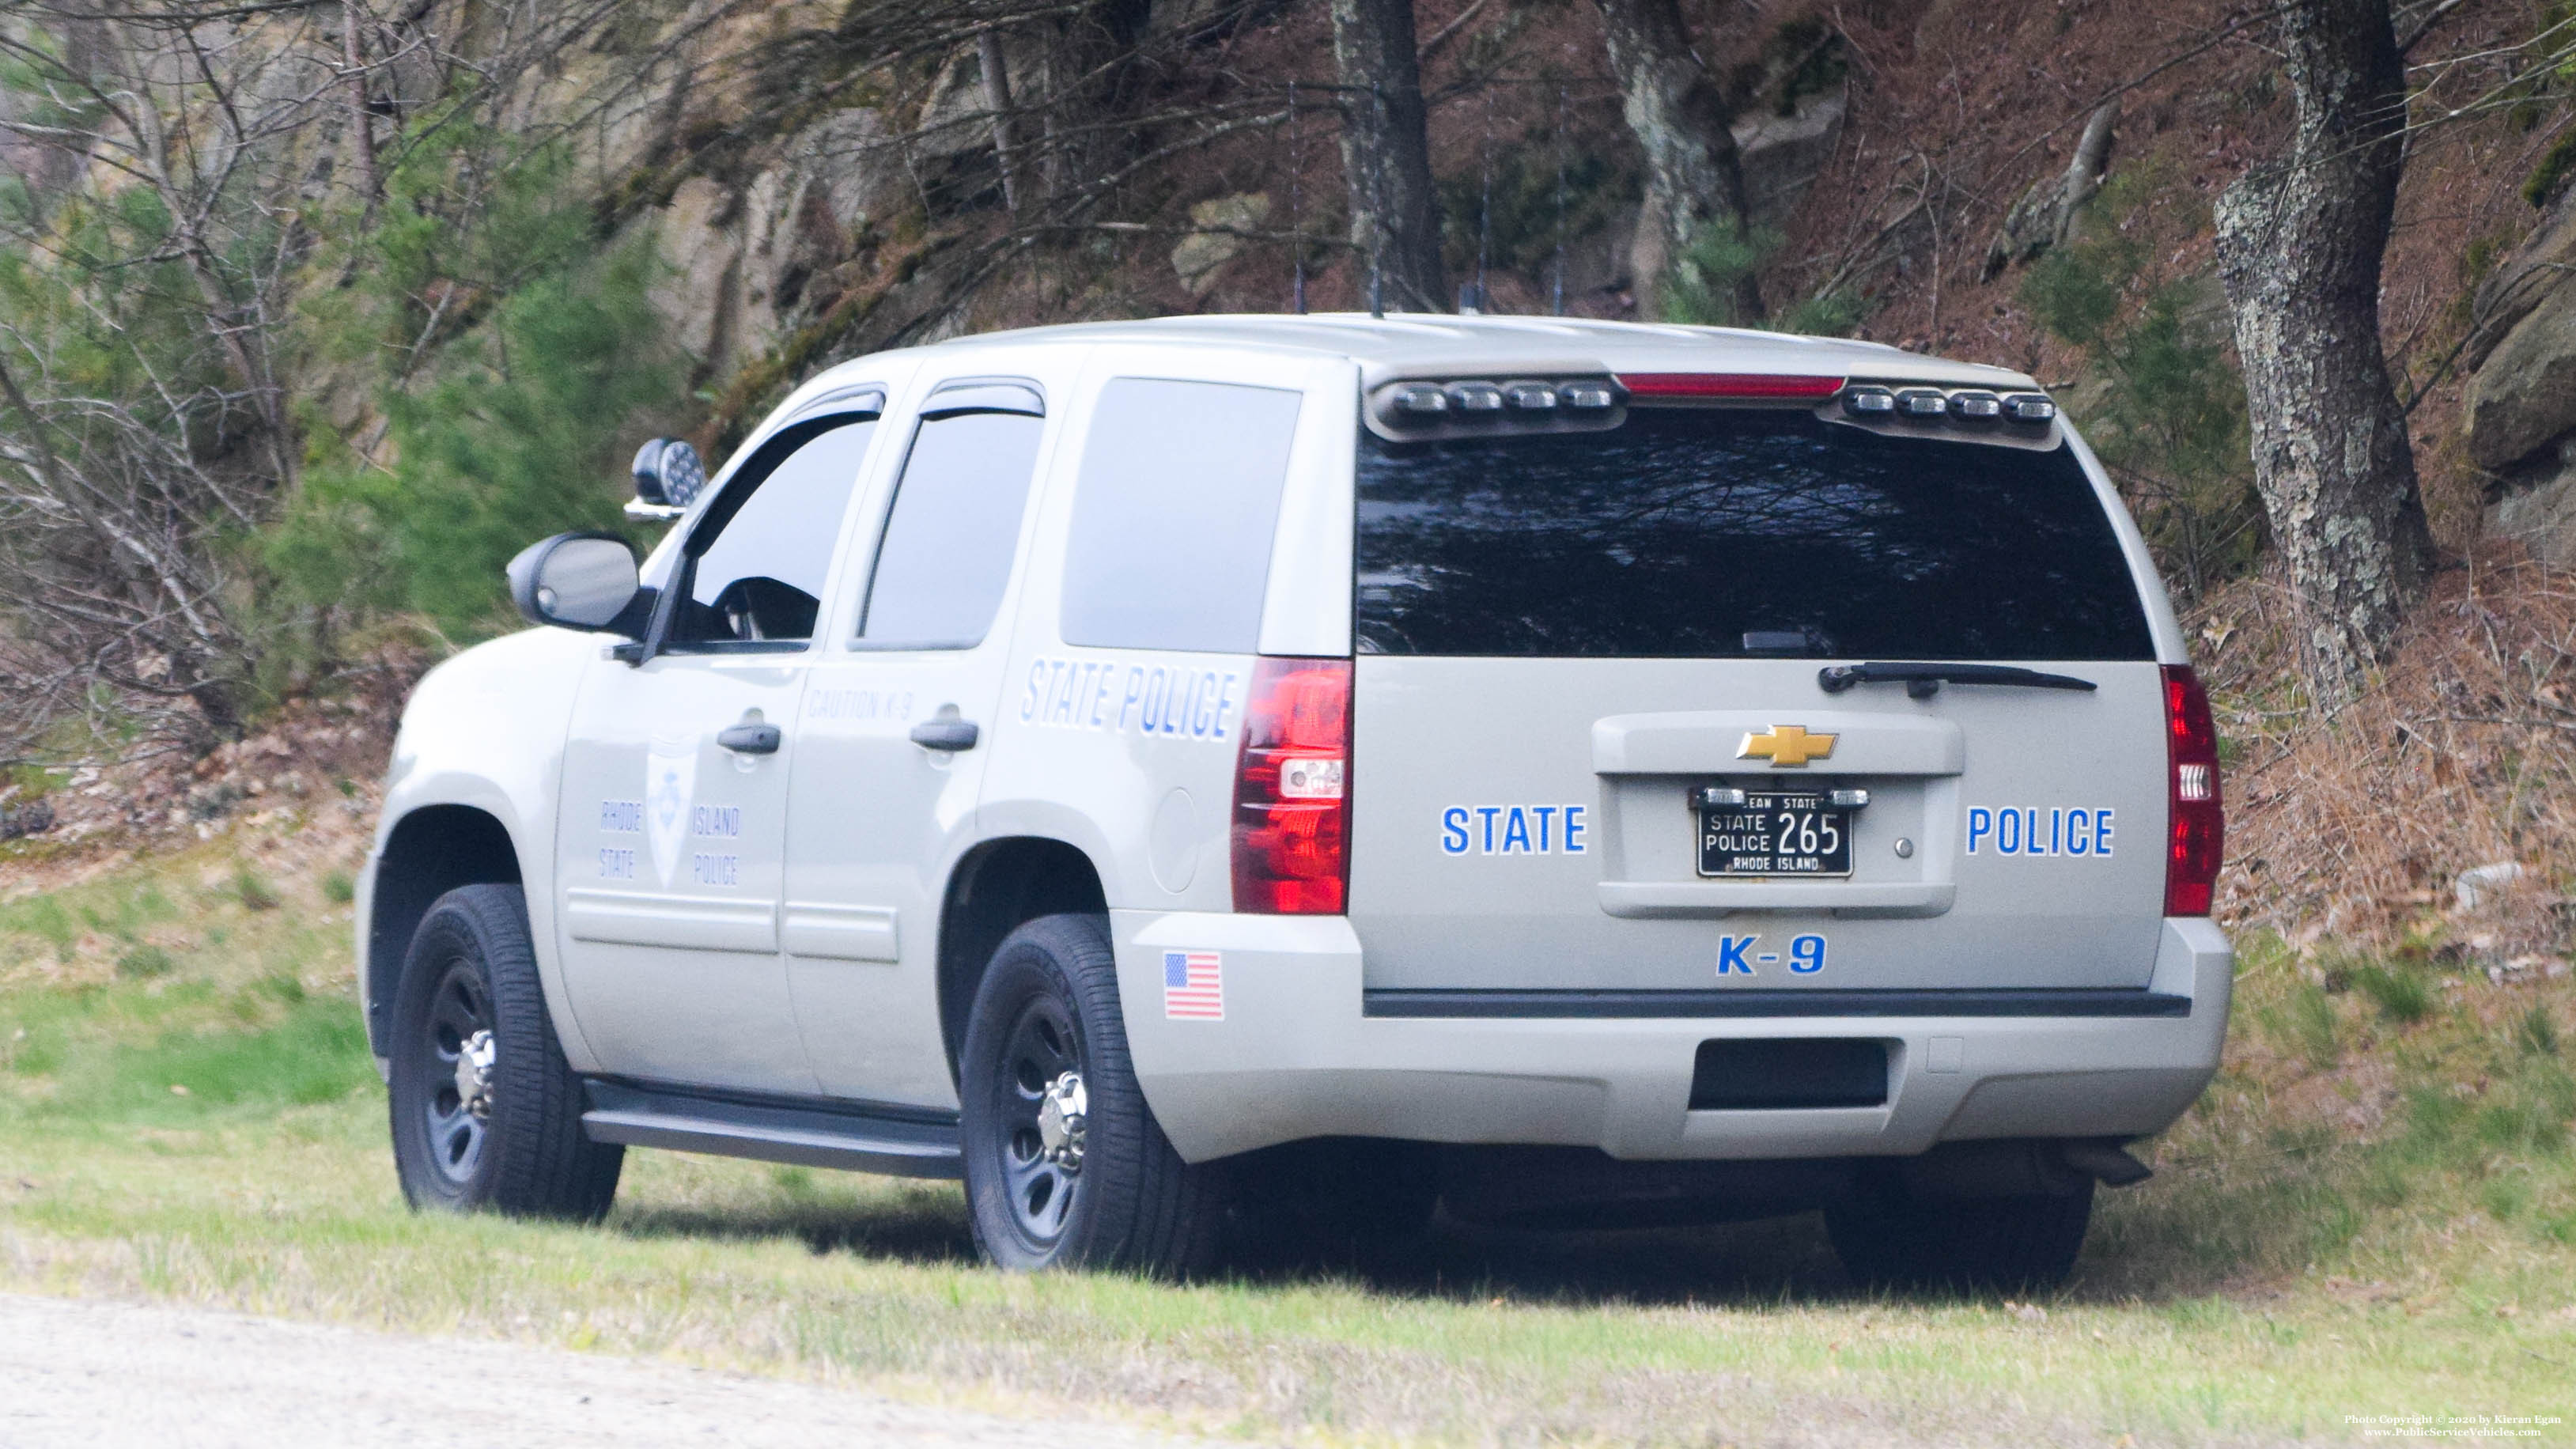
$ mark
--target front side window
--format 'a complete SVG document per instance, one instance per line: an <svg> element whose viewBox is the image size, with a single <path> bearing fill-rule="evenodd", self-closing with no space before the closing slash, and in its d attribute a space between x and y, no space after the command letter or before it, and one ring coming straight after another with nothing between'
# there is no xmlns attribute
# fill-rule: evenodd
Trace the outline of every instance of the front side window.
<svg viewBox="0 0 2576 1449"><path fill-rule="evenodd" d="M858 633L862 643L875 648L968 648L980 642L990 630L1009 579L1044 421L1023 412L975 411L925 417L918 427L883 533Z"/></svg>
<svg viewBox="0 0 2576 1449"><path fill-rule="evenodd" d="M1355 643L1363 654L1736 658L1787 655L1949 660L2140 660L2154 657L2141 597L2109 515L2069 446L2046 452L1966 441L1886 436L1796 412L1636 408L1612 431L1394 444L1363 431L1359 460Z"/></svg>
<svg viewBox="0 0 2576 1449"><path fill-rule="evenodd" d="M874 414L842 414L795 425L765 441L716 501L686 548L685 592L673 613L667 644L680 649L791 645L810 641L844 514L875 428Z"/></svg>
<svg viewBox="0 0 2576 1449"><path fill-rule="evenodd" d="M1273 539L1302 394L1292 391L1241 385L1148 379L1114 379L1101 391L1083 454L1066 554L1060 633L1069 644L1101 647L1249 653L1255 651Z"/></svg>

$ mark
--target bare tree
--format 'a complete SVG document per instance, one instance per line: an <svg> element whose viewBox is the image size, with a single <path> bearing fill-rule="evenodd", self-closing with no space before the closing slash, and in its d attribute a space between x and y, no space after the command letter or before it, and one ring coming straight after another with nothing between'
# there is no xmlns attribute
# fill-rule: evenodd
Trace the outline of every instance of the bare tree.
<svg viewBox="0 0 2576 1449"><path fill-rule="evenodd" d="M2426 584L2431 548L2402 409L2392 389L2382 346L2378 297L2382 262L2403 165L2407 93L2387 0L2289 0L2280 10L2278 33L2295 99L2294 130L2286 153L2230 185L2216 207L2218 255L2248 389L2256 478L2289 578L2305 610L2307 674L2314 699L2329 709L2355 697Z"/></svg>
<svg viewBox="0 0 2576 1449"><path fill-rule="evenodd" d="M0 142L28 187L0 220L0 484L0 758L19 756L79 716L117 737L140 729L145 742L201 746L242 726L266 628L244 547L296 486L303 451L294 404L296 348L286 339L327 210L310 206L325 157L373 208L408 139L397 125L380 161L374 79L398 62L440 75L495 110L522 93L516 83L616 12L613 0L550 5L511 0L482 9L469 37L436 35L427 9L380 25L360 0L291 5L214 0L144 0L107 8L82 0L0 0L0 55L12 93L0 112Z"/></svg>
<svg viewBox="0 0 2576 1449"><path fill-rule="evenodd" d="M1723 91L1693 47L1676 0L1596 0L1603 18L1607 55L1622 92L1624 115L1646 157L1645 189L1630 257L1631 284L1643 315L1656 315L1655 294L1670 272L1711 229L1748 249L1753 241L1738 150L1731 131L1733 116ZM1738 322L1758 321L1766 311L1749 253L1731 288Z"/></svg>
<svg viewBox="0 0 2576 1449"><path fill-rule="evenodd" d="M1346 118L1341 142L1350 196L1350 240L1369 269L1371 302L1403 310L1446 312L1454 305L1441 250L1438 201L1431 174L1412 0L1331 0L1334 47Z"/></svg>

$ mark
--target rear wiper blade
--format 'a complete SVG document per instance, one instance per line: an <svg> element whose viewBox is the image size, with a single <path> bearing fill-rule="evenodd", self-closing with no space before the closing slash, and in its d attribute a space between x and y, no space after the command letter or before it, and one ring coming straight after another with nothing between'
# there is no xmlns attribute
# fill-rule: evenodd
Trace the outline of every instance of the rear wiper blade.
<svg viewBox="0 0 2576 1449"><path fill-rule="evenodd" d="M1825 692L1835 695L1861 684L1903 682L1910 697L1927 698L1938 692L1942 683L2089 691L2099 688L2090 680L2007 665L1925 662L1869 662L1860 664L1828 666L1819 671L1818 682Z"/></svg>

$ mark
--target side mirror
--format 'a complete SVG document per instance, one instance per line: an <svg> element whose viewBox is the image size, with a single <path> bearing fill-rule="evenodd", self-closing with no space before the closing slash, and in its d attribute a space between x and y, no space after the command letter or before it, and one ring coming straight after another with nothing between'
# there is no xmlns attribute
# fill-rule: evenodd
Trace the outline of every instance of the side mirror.
<svg viewBox="0 0 2576 1449"><path fill-rule="evenodd" d="M638 617L649 608L648 596L641 587L638 563L628 542L614 535L584 531L556 535L522 550L507 567L511 599L521 615L534 624L590 631L614 630L639 638L643 631Z"/></svg>
<svg viewBox="0 0 2576 1449"><path fill-rule="evenodd" d="M680 516L704 488L707 474L702 460L692 445L683 440L656 438L643 444L630 466L637 500L627 508L628 516L665 521Z"/></svg>

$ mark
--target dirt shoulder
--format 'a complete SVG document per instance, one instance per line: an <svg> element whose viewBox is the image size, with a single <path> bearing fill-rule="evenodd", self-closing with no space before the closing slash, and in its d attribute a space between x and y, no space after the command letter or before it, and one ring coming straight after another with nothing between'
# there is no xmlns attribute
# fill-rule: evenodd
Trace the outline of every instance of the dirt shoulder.
<svg viewBox="0 0 2576 1449"><path fill-rule="evenodd" d="M925 1407L863 1392L524 1345L384 1334L202 1310L0 1294L0 1379L11 1386L0 1412L0 1444L35 1447L147 1442L180 1445L308 1443L475 1449L497 1443L639 1449L661 1445L840 1446L855 1442L907 1449L1049 1444L1129 1449L1197 1443L1054 1416L1039 1423Z"/></svg>

